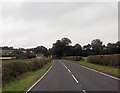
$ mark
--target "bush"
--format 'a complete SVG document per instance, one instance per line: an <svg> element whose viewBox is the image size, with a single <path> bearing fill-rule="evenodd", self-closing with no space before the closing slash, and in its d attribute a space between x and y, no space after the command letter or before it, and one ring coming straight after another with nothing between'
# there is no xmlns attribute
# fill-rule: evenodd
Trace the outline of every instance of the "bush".
<svg viewBox="0 0 120 93"><path fill-rule="evenodd" d="M68 56L66 57L62 57L65 59L70 60L79 61L83 58L80 56Z"/></svg>
<svg viewBox="0 0 120 93"><path fill-rule="evenodd" d="M3 64L2 69L2 80L3 86L8 83L14 80L15 79L16 79L21 75L26 72L33 71L35 71L41 68L46 64L52 60L47 58L45 59L40 59L29 62L15 62L13 63Z"/></svg>
<svg viewBox="0 0 120 93"><path fill-rule="evenodd" d="M88 62L102 65L106 65L115 66L119 66L120 64L120 54L115 54L113 55L96 55L88 56L87 60Z"/></svg>

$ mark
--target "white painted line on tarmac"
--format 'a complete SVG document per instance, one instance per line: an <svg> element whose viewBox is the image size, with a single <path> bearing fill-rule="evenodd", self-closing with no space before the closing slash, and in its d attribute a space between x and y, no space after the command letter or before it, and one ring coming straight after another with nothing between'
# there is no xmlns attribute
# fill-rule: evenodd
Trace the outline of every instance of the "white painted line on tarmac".
<svg viewBox="0 0 120 93"><path fill-rule="evenodd" d="M65 65L65 67L72 76L76 83L80 83L79 82L76 78L72 73L70 70L71 69L68 69L66 65L63 63L62 63L64 67ZM81 84L80 86L82 86Z"/></svg>
<svg viewBox="0 0 120 93"><path fill-rule="evenodd" d="M68 69L67 66L64 65L66 69Z"/></svg>
<svg viewBox="0 0 120 93"><path fill-rule="evenodd" d="M104 73L91 68L80 65L79 65L75 63L73 63L79 66L90 70L100 74L108 77L116 80L120 80L120 78L115 77Z"/></svg>
<svg viewBox="0 0 120 93"><path fill-rule="evenodd" d="M62 64L64 65L63 62Z"/></svg>
<svg viewBox="0 0 120 93"><path fill-rule="evenodd" d="M52 64L45 74L36 82L26 91L26 93L30 91L34 86L42 80L51 69L54 63L54 59Z"/></svg>
<svg viewBox="0 0 120 93"><path fill-rule="evenodd" d="M87 91L83 90L82 89L83 93L87 93L85 92Z"/></svg>
<svg viewBox="0 0 120 93"><path fill-rule="evenodd" d="M75 76L73 74L72 76L76 82L77 83L79 83Z"/></svg>
<svg viewBox="0 0 120 93"><path fill-rule="evenodd" d="M63 63L62 63L67 70L69 68Z"/></svg>
<svg viewBox="0 0 120 93"><path fill-rule="evenodd" d="M116 80L120 80L119 78L106 74L102 72L100 72L91 68L90 68L83 66L79 65L82 67L90 70L103 75L111 78Z"/></svg>
<svg viewBox="0 0 120 93"><path fill-rule="evenodd" d="M70 74L72 72L68 69L67 69Z"/></svg>

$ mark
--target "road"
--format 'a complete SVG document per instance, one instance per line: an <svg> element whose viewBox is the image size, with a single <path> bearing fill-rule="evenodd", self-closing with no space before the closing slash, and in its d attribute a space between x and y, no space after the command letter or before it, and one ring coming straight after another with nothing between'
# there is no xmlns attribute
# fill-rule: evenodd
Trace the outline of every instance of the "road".
<svg viewBox="0 0 120 93"><path fill-rule="evenodd" d="M34 91L82 91L83 93L87 93L89 91L110 91L108 92L118 91L118 80L112 78L101 74L93 71L89 69L87 69L77 64L70 62L66 60L54 60L54 62L51 69L50 70L40 82L32 88L29 92Z"/></svg>

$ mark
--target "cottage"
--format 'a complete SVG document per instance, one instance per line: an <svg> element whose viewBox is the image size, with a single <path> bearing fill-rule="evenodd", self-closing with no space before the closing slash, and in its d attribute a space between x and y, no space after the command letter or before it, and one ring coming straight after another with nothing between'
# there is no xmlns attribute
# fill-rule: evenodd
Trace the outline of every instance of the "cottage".
<svg viewBox="0 0 120 93"><path fill-rule="evenodd" d="M44 58L45 57L44 54L36 54L36 58L41 59L39 58Z"/></svg>

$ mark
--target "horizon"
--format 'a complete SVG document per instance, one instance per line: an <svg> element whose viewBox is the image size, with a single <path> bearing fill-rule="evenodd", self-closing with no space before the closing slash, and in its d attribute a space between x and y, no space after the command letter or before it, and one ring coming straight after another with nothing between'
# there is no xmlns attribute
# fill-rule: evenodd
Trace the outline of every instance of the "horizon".
<svg viewBox="0 0 120 93"><path fill-rule="evenodd" d="M8 46L7 47L13 47L15 49L23 48L26 49L35 48L39 46L43 46L48 49L52 48L53 47L49 47L49 48L43 45L37 45L37 46L25 48L24 47L20 47ZM104 41L102 41L103 43L103 45L107 46L108 43L109 43L113 44L118 42L119 40L115 42L108 42L107 44L104 44ZM75 44L79 44L80 43L76 43L73 45L72 43L69 45L74 46ZM87 45L92 43L87 43L89 44L84 44ZM0 46L1 47L5 47L7 46ZM81 45L82 48L84 45ZM55 42L54 41L54 43L55 43Z"/></svg>

